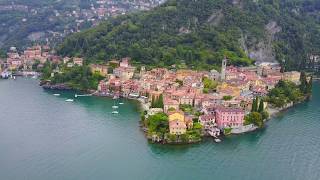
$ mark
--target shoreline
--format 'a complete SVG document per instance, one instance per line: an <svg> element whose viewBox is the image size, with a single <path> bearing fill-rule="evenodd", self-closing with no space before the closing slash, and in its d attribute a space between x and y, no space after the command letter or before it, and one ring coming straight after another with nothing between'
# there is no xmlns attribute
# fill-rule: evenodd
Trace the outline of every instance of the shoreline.
<svg viewBox="0 0 320 180"><path fill-rule="evenodd" d="M145 126L140 116L140 120L138 121L138 125L140 129L144 134L144 135L148 142L154 143L154 144L177 145L187 145L201 143L205 140L206 141L210 139L214 142L215 142L213 137L209 136L204 133L202 133L201 138L201 139L196 141L182 142L180 140L176 142L168 142L164 139L159 140L157 137L156 141L154 137L149 137L148 134L148 130ZM39 84L42 88L46 89L64 91L74 90L75 91L88 93L92 93L93 96L100 97L104 97L112 99L114 96L114 94L104 94L94 93L92 92L95 92L95 90L89 89L85 90L81 90L73 88L71 88L65 84L50 85L44 86L40 84ZM304 99L298 102L294 103L293 102L289 103L282 108L276 108L269 106L267 111L269 114L269 118L263 121L267 122L276 117L282 112L286 111L296 106L297 105L307 101L310 97L306 96ZM136 102L138 102L138 110L140 114L144 112L149 110L147 102L146 104L142 98L132 98L128 97L118 96L118 98L122 98L126 100L132 100ZM234 132L226 135L222 133L216 138L222 138L226 136L234 135L238 136L244 134L257 131L263 128L254 127L256 126L254 126L248 129L247 129L236 133ZM318 81L320 80L316 80L314 81Z"/></svg>

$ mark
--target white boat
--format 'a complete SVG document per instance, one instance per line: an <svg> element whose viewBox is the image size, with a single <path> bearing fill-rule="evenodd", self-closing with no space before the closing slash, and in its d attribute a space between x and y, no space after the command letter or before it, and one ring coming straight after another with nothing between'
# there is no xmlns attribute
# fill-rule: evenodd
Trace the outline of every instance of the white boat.
<svg viewBox="0 0 320 180"><path fill-rule="evenodd" d="M120 112L116 111L112 111L112 114L118 114Z"/></svg>
<svg viewBox="0 0 320 180"><path fill-rule="evenodd" d="M85 94L81 95L75 94L75 98L80 97L92 96L94 94Z"/></svg>
<svg viewBox="0 0 320 180"><path fill-rule="evenodd" d="M113 98L114 100L119 98L117 97L119 96L114 96Z"/></svg>
<svg viewBox="0 0 320 180"><path fill-rule="evenodd" d="M13 76L13 79L16 80L16 76Z"/></svg>
<svg viewBox="0 0 320 180"><path fill-rule="evenodd" d="M125 103L121 102L120 101L119 105L123 105Z"/></svg>
<svg viewBox="0 0 320 180"><path fill-rule="evenodd" d="M55 96L60 96L60 94L52 94Z"/></svg>
<svg viewBox="0 0 320 180"><path fill-rule="evenodd" d="M68 102L73 102L75 100L71 99L68 99L64 101Z"/></svg>
<svg viewBox="0 0 320 180"><path fill-rule="evenodd" d="M120 107L113 105L115 106L112 106L113 109L116 109Z"/></svg>
<svg viewBox="0 0 320 180"><path fill-rule="evenodd" d="M216 138L213 140L217 143L221 142L221 140L217 138Z"/></svg>

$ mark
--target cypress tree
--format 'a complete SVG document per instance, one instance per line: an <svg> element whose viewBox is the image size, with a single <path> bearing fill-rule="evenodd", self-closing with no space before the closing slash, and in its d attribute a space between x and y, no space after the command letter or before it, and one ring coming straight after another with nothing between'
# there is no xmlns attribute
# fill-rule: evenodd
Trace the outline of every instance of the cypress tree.
<svg viewBox="0 0 320 180"><path fill-rule="evenodd" d="M154 108L155 106L155 100L154 96L152 96L151 107Z"/></svg>
<svg viewBox="0 0 320 180"><path fill-rule="evenodd" d="M301 92L306 93L307 89L307 83L306 76L305 72L301 72L300 77L300 84L301 82L300 87Z"/></svg>
<svg viewBox="0 0 320 180"><path fill-rule="evenodd" d="M162 93L159 97L157 104L157 107L160 108L164 108L163 97Z"/></svg>
<svg viewBox="0 0 320 180"><path fill-rule="evenodd" d="M255 97L257 98L253 100L252 108L252 112L256 112L258 108L258 97Z"/></svg>
<svg viewBox="0 0 320 180"><path fill-rule="evenodd" d="M262 99L261 98L259 105L258 112L261 113L264 111L264 103Z"/></svg>

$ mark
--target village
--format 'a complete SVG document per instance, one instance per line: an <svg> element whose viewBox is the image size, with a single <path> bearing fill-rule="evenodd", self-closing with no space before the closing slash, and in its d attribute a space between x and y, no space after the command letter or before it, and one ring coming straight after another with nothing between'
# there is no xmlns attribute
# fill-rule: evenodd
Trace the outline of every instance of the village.
<svg viewBox="0 0 320 180"><path fill-rule="evenodd" d="M299 85L301 73L296 71L288 72L282 72L281 67L278 63L262 63L254 66L246 67L242 67L228 66L228 60L226 56L222 61L220 73L216 70L206 71L197 71L186 69L177 69L157 68L147 70L145 66L136 67L130 64L131 59L127 57L120 60L111 60L104 64L90 64L88 65L93 73L97 73L105 78L99 82L97 89L94 94L98 96L107 96L117 98L123 98L136 99L140 101L143 111L142 119L145 121L142 126L152 141L161 142L165 139L169 139L169 136L175 136L174 142L180 142L179 137L198 130L197 136L202 136L206 135L214 137L218 142L220 134L238 134L255 130L260 127L252 123L246 123L245 117L252 112L253 104L262 108L260 112L266 112L273 114L268 109L268 103L260 100L267 95L270 90L273 89L280 80L289 81ZM13 46L9 51L7 60L1 60L2 74L3 78L8 77L8 73L17 70L21 70L25 74L32 72L32 70L42 68L46 62L61 64L69 68L81 66L85 64L83 58L75 57L66 57L62 58L51 53L49 47L43 46L34 46L27 49L20 55ZM167 126L169 134L163 135L159 135L157 127L150 133L148 126L148 119L156 117L163 117L164 115L168 122ZM60 73L58 68L51 73L52 77ZM195 142L200 140L200 137L187 140L189 142Z"/></svg>

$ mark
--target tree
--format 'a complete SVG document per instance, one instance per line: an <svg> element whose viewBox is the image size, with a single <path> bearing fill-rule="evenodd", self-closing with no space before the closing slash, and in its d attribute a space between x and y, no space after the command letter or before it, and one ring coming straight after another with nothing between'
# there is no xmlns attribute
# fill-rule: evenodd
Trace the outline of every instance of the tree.
<svg viewBox="0 0 320 180"><path fill-rule="evenodd" d="M253 124L261 128L262 126L263 128L264 124L262 116L259 112L251 112L250 114L245 117L245 124Z"/></svg>
<svg viewBox="0 0 320 180"><path fill-rule="evenodd" d="M307 91L307 82L306 75L304 71L302 71L300 75L300 82L301 82L300 86L300 90L304 93L308 92Z"/></svg>
<svg viewBox="0 0 320 180"><path fill-rule="evenodd" d="M154 115L149 117L148 120L148 130L151 132L160 132L163 136L167 131L168 133L169 125L168 118L166 114L162 113L158 113Z"/></svg>
<svg viewBox="0 0 320 180"><path fill-rule="evenodd" d="M264 111L260 113L262 115L262 119L265 120L269 118L269 113L266 111Z"/></svg>
<svg viewBox="0 0 320 180"><path fill-rule="evenodd" d="M155 98L152 94L151 107L154 108L155 106Z"/></svg>
<svg viewBox="0 0 320 180"><path fill-rule="evenodd" d="M264 111L264 102L261 98L259 105L258 112L260 113Z"/></svg>
<svg viewBox="0 0 320 180"><path fill-rule="evenodd" d="M313 80L313 76L311 76L309 82L307 82L306 89L307 94L310 94L312 92Z"/></svg>
<svg viewBox="0 0 320 180"><path fill-rule="evenodd" d="M157 107L160 108L164 108L163 98L163 94L162 93L159 97L157 104Z"/></svg>
<svg viewBox="0 0 320 180"><path fill-rule="evenodd" d="M257 112L258 108L258 97L256 97L253 101L252 108L251 112Z"/></svg>
<svg viewBox="0 0 320 180"><path fill-rule="evenodd" d="M223 96L223 99L224 101L228 101L232 99L233 97L229 95L227 96Z"/></svg>

